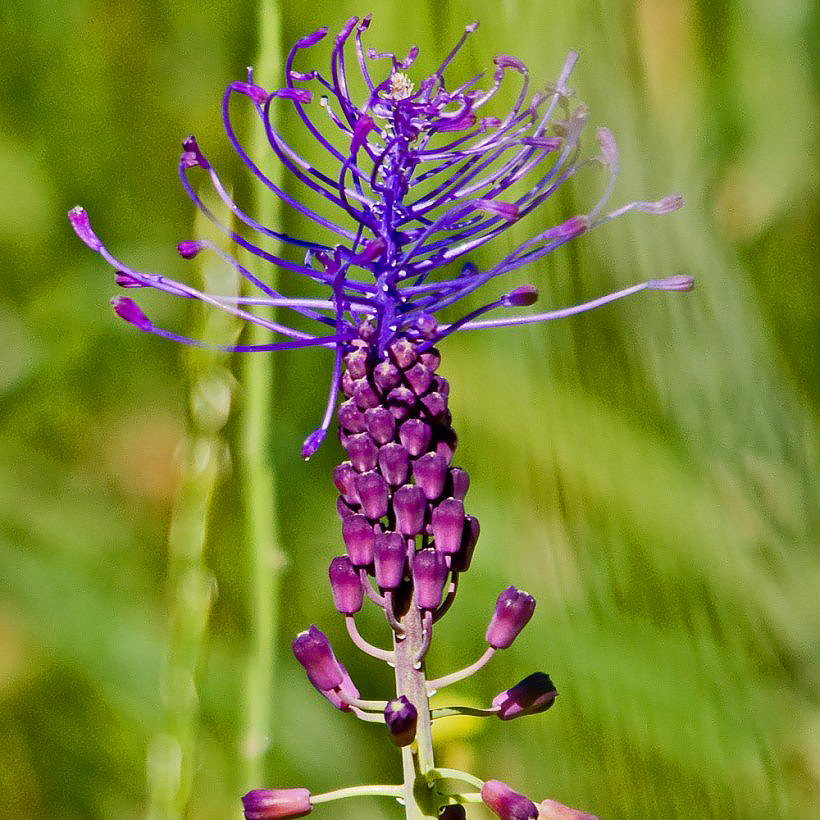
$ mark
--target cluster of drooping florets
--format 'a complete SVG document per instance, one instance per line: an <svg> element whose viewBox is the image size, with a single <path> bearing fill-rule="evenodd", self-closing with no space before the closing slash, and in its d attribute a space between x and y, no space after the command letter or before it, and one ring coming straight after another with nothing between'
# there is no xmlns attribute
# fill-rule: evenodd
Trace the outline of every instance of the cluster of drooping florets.
<svg viewBox="0 0 820 820"><path fill-rule="evenodd" d="M284 87L271 91L258 86L250 69L245 81L232 83L224 93L222 110L226 134L244 164L272 195L319 229L319 239L296 238L252 218L234 202L193 135L184 140L178 168L183 187L196 206L225 233L237 250L232 254L210 240L188 239L177 245L182 259L215 253L258 292L227 298L122 263L102 243L79 205L68 213L76 234L114 269L116 283L123 288L149 288L203 302L271 331L271 342L226 346L225 351L262 352L303 347L322 347L334 354L330 388L321 425L303 441L302 454L308 459L322 442L338 408L340 439L348 459L334 470L345 553L333 559L328 572L334 601L356 646L395 667L398 693L388 701L364 701L322 632L314 626L297 636L292 647L313 685L338 708L386 726L402 753L405 781L402 786L368 786L315 796L303 789L256 790L243 799L248 820L302 816L319 803L356 794L388 794L404 801L409 817L462 817L464 802L482 802L503 819L587 816L546 800L539 806L501 783L447 770L447 776L475 789L447 793L432 759L430 721L466 710L429 708L430 692L478 671L497 650L508 647L532 615L535 601L512 586L501 593L486 632L486 653L468 668L427 681L424 664L435 622L450 606L479 536L478 522L463 506L470 479L452 460L456 445L437 345L454 332L548 321L576 314L643 290L684 291L693 287L688 275L649 280L575 306L534 313L505 312L535 304L537 288L521 283L471 310L442 318L472 292L539 260L559 246L628 211L663 215L682 206L680 196L635 201L606 212L618 172L618 153L613 135L603 126L594 131L595 153L583 155L588 109L574 101L568 82L578 54L569 53L555 83L531 92L528 68L513 56L497 55L490 81L482 87L482 74L451 86L444 74L476 24L470 26L435 71L411 78L419 49L412 47L405 58L363 47L370 17L350 19L334 39L328 72L296 69L296 57L325 38L325 28L296 41L285 62ZM232 110L237 97L251 103L283 168L308 191L339 209L340 222L288 192L252 159L235 133ZM605 169L601 197L587 210L556 225L543 224L538 206L588 166ZM537 672L499 694L488 709L465 712L509 719L546 710L557 696L548 675ZM302 157L275 126L275 104L291 105L309 138L321 146L328 162L321 168ZM310 282L322 291L314 297L287 298L241 261L239 252ZM481 271L466 257L524 219L530 224L531 237ZM357 631L354 617L367 598L382 609L393 636L391 650L370 645ZM114 299L115 313L138 329L192 346L203 343L156 326L131 298ZM236 225L223 225L188 176L202 173ZM319 331L309 332L253 312L255 305L282 309L314 322ZM509 77L521 84L513 107L499 115L486 110ZM360 77L353 83L347 74L352 52ZM277 241L276 252L262 249L258 236ZM500 309L501 317L481 318Z"/></svg>

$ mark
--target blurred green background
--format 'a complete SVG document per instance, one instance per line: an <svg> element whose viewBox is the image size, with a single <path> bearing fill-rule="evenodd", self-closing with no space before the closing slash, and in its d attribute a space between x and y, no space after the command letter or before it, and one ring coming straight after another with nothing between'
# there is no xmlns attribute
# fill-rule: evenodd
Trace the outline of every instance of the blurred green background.
<svg viewBox="0 0 820 820"><path fill-rule="evenodd" d="M542 304L562 306L647 278L686 272L698 278L693 294L645 294L567 322L452 338L443 349L462 464L474 479L467 505L483 524L477 555L452 612L440 625L428 666L435 675L460 667L481 653L485 623L501 587L521 584L539 600L535 618L516 644L457 692L477 705L536 668L551 673L561 697L547 715L508 724L447 724L439 760L611 818L792 818L818 816L817 606L818 588L816 457L817 334L815 9L802 0L635 0L556 2L405 0L373 4L318 1L274 7L267 40L286 44L323 23L336 31L350 14L375 13L368 40L376 48L421 46L419 76L432 68L473 18L483 23L453 70L464 79L501 52L525 59L537 86L553 80L570 47L582 54L572 85L589 107L592 126L607 124L619 139L622 172L612 204L681 191L686 209L661 219L633 214L581 238L515 279L539 284ZM220 130L219 95L259 53L258 10L253 2L30 2L4 3L0 18L0 252L4 261L0 299L0 801L3 817L237 817L239 796L251 786L305 786L316 792L350 784L399 780L400 762L380 730L332 710L308 685L287 648L293 634L313 622L326 631L366 698L389 692L390 675L352 650L326 588L326 566L341 547L330 470L342 453L332 439L306 464L298 446L320 417L331 363L322 352L281 353L273 363L268 455L274 464L276 540L284 555L278 635L259 623L259 554L249 548L242 520L248 486L241 456L249 391L240 362L192 353L135 331L113 317L106 301L116 292L108 269L71 234L64 213L80 201L111 250L134 266L189 277L174 243L193 234L193 211L175 179L179 140L191 131L245 204L254 192ZM158 321L216 335L235 332L167 298L142 298ZM371 800L317 808L316 817L398 817L398 807ZM546 209L544 223L587 208L595 191L575 189ZM271 752L248 729L273 711ZM259 659L260 634L276 656L275 688ZM327 65L325 43L300 65ZM478 265L512 246L508 237L477 259ZM363 618L364 633L381 640L375 619Z"/></svg>

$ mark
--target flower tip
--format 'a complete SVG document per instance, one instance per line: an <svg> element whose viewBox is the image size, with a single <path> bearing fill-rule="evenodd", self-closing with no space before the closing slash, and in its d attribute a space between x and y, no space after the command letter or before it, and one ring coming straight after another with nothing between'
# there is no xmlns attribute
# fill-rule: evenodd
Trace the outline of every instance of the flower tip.
<svg viewBox="0 0 820 820"><path fill-rule="evenodd" d="M327 430L322 428L313 431L310 435L307 436L302 445L301 451L303 459L306 461L312 457L318 449L326 435Z"/></svg>
<svg viewBox="0 0 820 820"><path fill-rule="evenodd" d="M538 807L538 820L600 820L597 816L574 809L573 809L552 799L548 799L541 802Z"/></svg>
<svg viewBox="0 0 820 820"><path fill-rule="evenodd" d="M642 202L637 204L636 209L641 212L648 213L655 215L660 215L672 212L678 210L683 207L684 201L681 195L676 194L666 196L654 202Z"/></svg>
<svg viewBox="0 0 820 820"><path fill-rule="evenodd" d="M130 324L145 332L152 331L153 325L135 302L131 299L127 297L117 297L111 300L111 304L116 314L121 318Z"/></svg>
<svg viewBox="0 0 820 820"><path fill-rule="evenodd" d="M403 747L408 745L415 740L417 724L417 711L415 707L406 696L402 695L388 702L383 712L385 723L390 731L391 737L396 746Z"/></svg>
<svg viewBox="0 0 820 820"><path fill-rule="evenodd" d="M146 286L144 282L139 280L129 272L122 270L117 270L115 273L115 281L118 286L125 288L134 288Z"/></svg>
<svg viewBox="0 0 820 820"><path fill-rule="evenodd" d="M617 173L618 169L618 156L617 145L611 130L605 127L599 127L596 131L595 135L599 146L601 163L612 173Z"/></svg>
<svg viewBox="0 0 820 820"><path fill-rule="evenodd" d="M314 45L323 39L328 34L328 27L321 27L311 33L297 40L296 47L299 48L305 48Z"/></svg>
<svg viewBox="0 0 820 820"><path fill-rule="evenodd" d="M671 291L688 292L694 288L694 279L692 276L680 274L657 280L652 280L647 283L649 289Z"/></svg>
<svg viewBox="0 0 820 820"><path fill-rule="evenodd" d="M558 694L553 683L547 674L542 672L537 672L530 675L512 687L498 694L493 700L493 707L497 709L496 716L505 721L520 717L539 713L547 710L553 705Z"/></svg>
<svg viewBox="0 0 820 820"><path fill-rule="evenodd" d="M575 216L556 226L547 230L541 235L544 240L554 240L565 241L577 237L586 231L589 226L589 218L583 215Z"/></svg>
<svg viewBox="0 0 820 820"><path fill-rule="evenodd" d="M177 250L180 256L185 259L192 259L203 249L203 243L196 240L185 240L177 244Z"/></svg>
<svg viewBox="0 0 820 820"><path fill-rule="evenodd" d="M257 84L237 82L232 84L232 88L237 92L249 97L256 105L264 105L271 94Z"/></svg>
<svg viewBox="0 0 820 820"><path fill-rule="evenodd" d="M291 818L304 816L311 812L312 808L310 792L306 789L299 788L291 789L259 789L250 791L242 797L243 809L246 820L274 820L278 818Z"/></svg>
<svg viewBox="0 0 820 820"><path fill-rule="evenodd" d="M193 135L190 135L182 141L183 152L180 158L180 163L184 168L199 167L206 170L211 168L210 164L201 152L196 139Z"/></svg>
<svg viewBox="0 0 820 820"><path fill-rule="evenodd" d="M480 22L476 21L465 25L465 33L472 33L477 30Z"/></svg>
<svg viewBox="0 0 820 820"><path fill-rule="evenodd" d="M68 211L68 218L75 233L88 247L95 251L99 251L102 247L101 243L91 227L89 218L87 213L83 207L78 205Z"/></svg>
<svg viewBox="0 0 820 820"><path fill-rule="evenodd" d="M522 285L514 289L501 298L501 303L503 307L525 307L530 306L536 302L538 298L538 291L536 287L532 285Z"/></svg>
<svg viewBox="0 0 820 820"><path fill-rule="evenodd" d="M503 782L496 780L487 780L483 785L480 791L481 799L496 815L504 820L525 820L525 818L537 818L538 810L535 804L523 795L515 792Z"/></svg>

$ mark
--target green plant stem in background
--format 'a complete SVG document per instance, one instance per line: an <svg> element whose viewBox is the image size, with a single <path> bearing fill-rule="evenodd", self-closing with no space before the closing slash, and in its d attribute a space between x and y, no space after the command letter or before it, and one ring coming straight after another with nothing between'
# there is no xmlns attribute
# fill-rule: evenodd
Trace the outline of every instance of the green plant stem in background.
<svg viewBox="0 0 820 820"><path fill-rule="evenodd" d="M279 577L284 563L277 533L275 478L270 465L272 402L275 357L267 355L242 356L243 409L241 420L241 470L245 517L245 540L248 557L247 570L251 635L247 671L242 749L246 764L242 773L243 789L265 780L265 756L272 746L276 639L277 634ZM259 51L255 67L256 81L263 85L269 84L280 61L281 26L277 5L269 0L259 0ZM278 220L278 204L272 195L258 197L256 212L262 224L275 224ZM254 116L253 152L260 166L268 153L264 128ZM253 324L249 329L248 340L250 344L267 342L268 332ZM274 275L271 268L259 266L256 274L267 281ZM278 170L270 172L273 179Z"/></svg>

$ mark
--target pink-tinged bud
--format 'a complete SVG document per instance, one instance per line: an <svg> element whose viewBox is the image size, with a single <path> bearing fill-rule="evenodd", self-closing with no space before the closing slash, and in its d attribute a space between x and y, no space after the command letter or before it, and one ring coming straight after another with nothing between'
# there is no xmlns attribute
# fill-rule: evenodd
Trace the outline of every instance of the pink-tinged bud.
<svg viewBox="0 0 820 820"><path fill-rule="evenodd" d="M569 807L554 800L548 799L541 802L538 807L538 820L599 820L598 816L583 812Z"/></svg>
<svg viewBox="0 0 820 820"><path fill-rule="evenodd" d="M396 530L406 536L414 536L420 534L424 527L427 504L427 500L424 492L419 486L411 485L403 485L396 490L393 497L393 508L396 519Z"/></svg>
<svg viewBox="0 0 820 820"><path fill-rule="evenodd" d="M415 347L411 341L401 336L390 344L388 350L393 361L397 366L403 370L409 368L415 363L417 356Z"/></svg>
<svg viewBox="0 0 820 820"><path fill-rule="evenodd" d="M438 504L433 510L431 517L431 526L436 550L446 554L454 554L460 549L465 519L463 501L453 498L447 498Z"/></svg>
<svg viewBox="0 0 820 820"><path fill-rule="evenodd" d="M459 467L449 468L446 486L446 491L449 496L463 501L466 496L470 485L470 481L468 473Z"/></svg>
<svg viewBox="0 0 820 820"><path fill-rule="evenodd" d="M376 535L373 549L375 577L377 585L383 589L396 589L401 583L404 576L406 557L406 546L403 537L395 532L389 532Z"/></svg>
<svg viewBox="0 0 820 820"><path fill-rule="evenodd" d="M409 419L401 425L399 432L399 440L411 456L417 457L426 451L431 439L432 430L429 424L419 419Z"/></svg>
<svg viewBox="0 0 820 820"><path fill-rule="evenodd" d="M531 618L535 607L535 599L525 592L510 586L499 595L494 612L486 631L485 639L489 645L496 649L504 649L509 647Z"/></svg>
<svg viewBox="0 0 820 820"><path fill-rule="evenodd" d="M341 696L341 692L349 699L359 699L360 693L353 683L346 669L343 664L339 663L339 666L342 672L342 683L338 690L316 690L325 698L337 709L344 712L351 712L351 707Z"/></svg>
<svg viewBox="0 0 820 820"><path fill-rule="evenodd" d="M388 486L384 478L377 471L369 471L356 476L354 482L364 514L370 519L374 521L387 514L389 499Z"/></svg>
<svg viewBox="0 0 820 820"><path fill-rule="evenodd" d="M477 209L505 219L509 222L513 222L518 216L519 210L518 206L513 203L509 203L490 199L477 199L474 204Z"/></svg>
<svg viewBox="0 0 820 820"><path fill-rule="evenodd" d="M91 227L88 215L84 208L78 205L68 211L68 217L71 225L76 235L90 248L95 251L101 250L102 244Z"/></svg>
<svg viewBox="0 0 820 820"><path fill-rule="evenodd" d="M694 286L694 278L687 275L675 275L662 279L649 281L647 285L649 289L669 291L673 291L686 292L692 290Z"/></svg>
<svg viewBox="0 0 820 820"><path fill-rule="evenodd" d="M427 314L422 314L416 321L415 325L424 340L430 340L434 338L438 329L438 323L434 316ZM428 366L428 365L422 360L423 365Z"/></svg>
<svg viewBox="0 0 820 820"><path fill-rule="evenodd" d="M367 374L367 366L368 358L366 350L357 348L344 356L344 362L348 373L352 379L357 380L364 378Z"/></svg>
<svg viewBox="0 0 820 820"><path fill-rule="evenodd" d="M502 782L497 780L487 780L481 788L481 797L484 803L502 820L526 820L538 817L538 810L535 804L523 795L515 792Z"/></svg>
<svg viewBox="0 0 820 820"><path fill-rule="evenodd" d="M111 304L116 314L125 321L144 332L152 331L153 325L134 301L127 297L117 297L111 300Z"/></svg>
<svg viewBox="0 0 820 820"><path fill-rule="evenodd" d="M350 459L350 462L357 471L362 472L373 470L377 462L377 449L375 444L367 433L362 433L349 436L344 443L344 447Z"/></svg>
<svg viewBox="0 0 820 820"><path fill-rule="evenodd" d="M379 449L378 458L379 468L384 478L391 486L396 487L405 483L409 470L409 457L406 449L398 443L387 443Z"/></svg>
<svg viewBox="0 0 820 820"><path fill-rule="evenodd" d="M509 307L525 307L530 306L536 302L538 298L538 291L536 287L532 285L522 285L514 289L502 297L501 302L502 306Z"/></svg>
<svg viewBox="0 0 820 820"><path fill-rule="evenodd" d="M586 231L589 226L589 219L585 216L575 216L541 234L541 238L545 240L554 240L565 241L577 237Z"/></svg>
<svg viewBox="0 0 820 820"><path fill-rule="evenodd" d="M323 428L319 428L308 435L303 442L301 449L302 458L306 461L312 457L318 449L326 435L327 430Z"/></svg>
<svg viewBox="0 0 820 820"><path fill-rule="evenodd" d="M670 195L654 202L642 202L636 203L635 210L656 215L661 215L675 211L683 207L684 201L680 195Z"/></svg>
<svg viewBox="0 0 820 820"><path fill-rule="evenodd" d="M364 593L361 580L357 570L347 555L334 558L330 564L328 572L334 604L338 612L345 614L354 614L361 609Z"/></svg>
<svg viewBox="0 0 820 820"><path fill-rule="evenodd" d="M353 394L354 401L360 409L365 410L378 406L380 403L380 399L367 380L368 379L362 378L355 383Z"/></svg>
<svg viewBox="0 0 820 820"><path fill-rule="evenodd" d="M177 250L180 256L185 259L193 259L203 248L203 243L196 240L185 240L177 244Z"/></svg>
<svg viewBox="0 0 820 820"><path fill-rule="evenodd" d="M412 568L412 574L415 588L417 605L422 609L434 609L439 606L449 570L444 555L434 549L423 549L416 552L413 557Z"/></svg>
<svg viewBox="0 0 820 820"><path fill-rule="evenodd" d="M327 638L317 627L312 626L307 630L299 633L292 643L292 650L297 660L304 668L310 681L317 689L324 691L337 688L342 684L343 676L338 662L333 653Z"/></svg>
<svg viewBox="0 0 820 820"><path fill-rule="evenodd" d="M307 789L300 788L271 790L261 789L250 791L242 798L245 820L277 820L281 818L293 818L305 816L311 812L311 795Z"/></svg>
<svg viewBox="0 0 820 820"><path fill-rule="evenodd" d="M447 412L448 408L447 398L438 392L432 392L422 396L420 400L425 409L428 416L433 420L440 421Z"/></svg>
<svg viewBox="0 0 820 820"><path fill-rule="evenodd" d="M415 395L420 396L424 394L430 387L432 380L432 372L420 362L416 362L414 365L405 371L404 376L408 384Z"/></svg>
<svg viewBox="0 0 820 820"><path fill-rule="evenodd" d="M396 746L401 747L407 746L415 740L417 721L417 710L406 696L402 695L388 702L384 710L384 718L391 735L392 740Z"/></svg>
<svg viewBox="0 0 820 820"><path fill-rule="evenodd" d="M557 692L547 673L537 672L530 675L509 689L498 694L493 700L492 705L498 708L497 716L502 720L508 720L545 711L553 705L557 696Z"/></svg>
<svg viewBox="0 0 820 820"><path fill-rule="evenodd" d="M434 371L440 366L441 358L438 348L433 347L428 348L419 355L419 361L432 371Z"/></svg>
<svg viewBox="0 0 820 820"><path fill-rule="evenodd" d="M194 136L190 135L182 141L183 153L180 159L181 165L186 168L195 167L199 167L206 170L210 169L210 164L202 153Z"/></svg>
<svg viewBox="0 0 820 820"><path fill-rule="evenodd" d="M416 405L416 398L412 391L408 388L402 385L392 390L388 393L386 402L389 410L399 422L403 421L411 415Z"/></svg>
<svg viewBox="0 0 820 820"><path fill-rule="evenodd" d="M451 570L454 572L464 572L469 569L474 551L480 532L480 528L478 519L470 515L466 515L462 535L461 545L457 553L451 556Z"/></svg>
<svg viewBox="0 0 820 820"><path fill-rule="evenodd" d="M413 474L416 485L420 487L427 499L433 501L441 496L447 475L447 462L445 458L437 453L430 452L423 455L413 463Z"/></svg>
<svg viewBox="0 0 820 820"><path fill-rule="evenodd" d="M605 127L601 127L596 130L596 139L598 143L600 151L600 158L605 167L612 173L617 173L618 169L618 154L617 145L613 135L609 129Z"/></svg>
<svg viewBox="0 0 820 820"><path fill-rule="evenodd" d="M126 288L134 288L148 286L142 281L141 281L129 272L121 270L117 270L115 273L115 283L121 287Z"/></svg>
<svg viewBox="0 0 820 820"><path fill-rule="evenodd" d="M373 440L378 444L382 445L392 441L395 435L396 425L395 419L388 409L383 406L379 406L374 408L370 408L364 413L364 418L367 431Z"/></svg>
<svg viewBox="0 0 820 820"><path fill-rule="evenodd" d="M373 560L374 536L373 526L363 514L354 514L342 519L342 535L348 555L353 565L360 567L368 566Z"/></svg>
<svg viewBox="0 0 820 820"><path fill-rule="evenodd" d="M383 361L375 366L373 374L373 380L377 387L384 393L388 392L401 384L401 372L397 367L389 362Z"/></svg>
<svg viewBox="0 0 820 820"><path fill-rule="evenodd" d="M356 505L360 504L353 480L357 473L350 462L344 462L333 469L332 475L334 483L341 496L347 504Z"/></svg>
<svg viewBox="0 0 820 820"><path fill-rule="evenodd" d="M363 433L367 429L365 416L352 399L348 399L339 405L337 413L338 419L341 426L347 433Z"/></svg>

